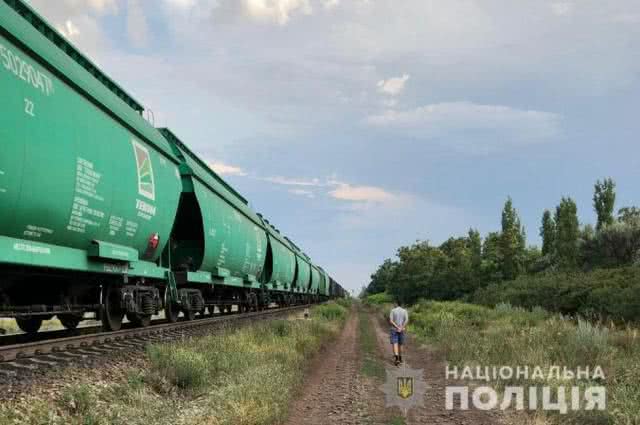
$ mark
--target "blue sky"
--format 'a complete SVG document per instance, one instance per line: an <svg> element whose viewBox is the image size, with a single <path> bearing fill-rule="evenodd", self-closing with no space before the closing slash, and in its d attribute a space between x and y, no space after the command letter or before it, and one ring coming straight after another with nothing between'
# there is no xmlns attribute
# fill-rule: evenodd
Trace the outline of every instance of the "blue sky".
<svg viewBox="0 0 640 425"><path fill-rule="evenodd" d="M398 246L420 239L439 243L451 235L464 234L471 225L484 233L499 229L501 206L509 194L525 223L529 244L539 244L538 229L543 209L554 207L565 194L577 200L581 223L594 222L591 200L594 180L611 175L618 184L618 207L639 204L636 186L640 176L638 155L640 50L640 2L630 1L350 0L30 0L34 7L154 113L156 125L170 127L284 232L347 288L359 290L380 262L393 255Z"/></svg>

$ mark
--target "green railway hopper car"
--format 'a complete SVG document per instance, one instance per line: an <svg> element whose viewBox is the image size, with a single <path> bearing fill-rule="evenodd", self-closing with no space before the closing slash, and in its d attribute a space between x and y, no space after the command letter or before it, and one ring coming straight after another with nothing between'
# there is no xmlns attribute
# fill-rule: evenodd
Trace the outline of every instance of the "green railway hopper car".
<svg viewBox="0 0 640 425"><path fill-rule="evenodd" d="M311 267L308 261L300 254L296 254L297 276L295 284L296 292L303 294L305 294L309 291L309 287L311 279Z"/></svg>
<svg viewBox="0 0 640 425"><path fill-rule="evenodd" d="M296 264L296 268L295 279L293 285L293 292L295 292L301 300L305 300L305 295L309 290L311 279L311 266L307 256L303 253L297 245L289 239L285 237L295 254Z"/></svg>
<svg viewBox="0 0 640 425"><path fill-rule="evenodd" d="M268 251L267 231L260 217L249 208L247 201L217 175L168 129L160 129L181 161L180 170L182 177L182 194L170 245L163 256L171 264L181 288L178 298L186 301L184 305L194 307L186 310L201 311L205 305L212 307L217 305L224 310L230 309L231 304L246 304L257 305L262 286L259 279L262 275Z"/></svg>
<svg viewBox="0 0 640 425"><path fill-rule="evenodd" d="M321 281L321 275L318 269L315 265L311 264L311 279L309 292L314 295L318 295Z"/></svg>
<svg viewBox="0 0 640 425"><path fill-rule="evenodd" d="M268 236L268 250L265 271L265 281L267 288L276 291L292 291L296 269L296 260L295 255L289 244L280 234L276 229L271 226L267 226Z"/></svg>
<svg viewBox="0 0 640 425"><path fill-rule="evenodd" d="M14 317L25 332L36 332L43 321L56 315L67 328L75 328L87 313L95 313L107 330L119 330L125 317L138 326L148 326L152 315L164 310L169 321L176 321L181 311L188 320L208 310L230 312L234 304L242 311L266 307L275 300L280 305L316 299L327 292L328 278L301 250L248 207L248 202L167 129L156 129L142 117L143 107L74 47L22 0L0 0L0 125L0 317Z"/></svg>
<svg viewBox="0 0 640 425"><path fill-rule="evenodd" d="M28 6L19 1L0 1L0 139L3 147L0 156L0 264L4 269L0 292L4 308L0 315L17 317L22 329L35 331L43 319L57 314L68 327L75 327L85 311L99 311L102 304L124 293L100 292L99 280L105 289L110 279L97 279L95 274L117 275L122 286L130 279L165 279L165 269L156 265L172 228L181 188L178 160L167 141L140 116L141 106L83 56ZM159 309L158 291L132 290L128 295L135 300L127 312L132 320L144 321ZM55 271L48 276L20 278L19 266L48 268ZM85 273L71 279L69 272Z"/></svg>
<svg viewBox="0 0 640 425"><path fill-rule="evenodd" d="M330 280L329 276L325 271L323 268L319 267L319 269L321 276L321 281L320 285L319 292L321 296L328 297L331 295L330 288Z"/></svg>

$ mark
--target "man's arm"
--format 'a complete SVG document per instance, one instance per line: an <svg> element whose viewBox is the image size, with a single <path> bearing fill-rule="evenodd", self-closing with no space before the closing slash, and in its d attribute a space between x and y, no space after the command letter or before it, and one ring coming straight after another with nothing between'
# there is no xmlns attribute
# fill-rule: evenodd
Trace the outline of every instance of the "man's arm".
<svg viewBox="0 0 640 425"><path fill-rule="evenodd" d="M398 330L399 331L401 330L399 326L394 322L393 317L393 313L390 313L389 320L392 326Z"/></svg>
<svg viewBox="0 0 640 425"><path fill-rule="evenodd" d="M399 330L403 332L404 332L408 325L409 321L409 315L407 311L405 309L404 316L404 320L405 318L402 328Z"/></svg>

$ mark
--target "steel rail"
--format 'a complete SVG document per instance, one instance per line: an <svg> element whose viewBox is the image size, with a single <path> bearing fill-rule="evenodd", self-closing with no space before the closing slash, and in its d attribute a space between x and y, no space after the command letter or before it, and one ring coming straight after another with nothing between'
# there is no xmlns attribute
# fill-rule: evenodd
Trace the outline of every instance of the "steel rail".
<svg viewBox="0 0 640 425"><path fill-rule="evenodd" d="M174 323L163 323L146 327L126 329L117 331L94 333L54 339L50 339L19 344L0 346L0 363L9 362L20 359L53 354L78 349L93 347L98 347L103 344L130 341L147 337L161 337L162 334L195 329L209 326L222 324L226 322L232 323L294 312L310 307L306 304L290 307L269 309L263 311L201 318L190 321L181 321Z"/></svg>

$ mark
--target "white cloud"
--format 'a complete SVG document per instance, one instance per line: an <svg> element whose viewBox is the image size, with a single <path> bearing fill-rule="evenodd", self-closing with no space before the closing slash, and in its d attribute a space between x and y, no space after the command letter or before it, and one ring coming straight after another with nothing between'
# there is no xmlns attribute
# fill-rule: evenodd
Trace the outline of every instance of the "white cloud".
<svg viewBox="0 0 640 425"><path fill-rule="evenodd" d="M486 136L489 132L493 137L494 141L515 141L520 142L525 141L534 142L545 141L558 135L560 116L554 113L532 110L523 110L501 105L478 104L465 101L432 104L407 110L396 111L388 110L383 113L367 117L366 123L373 127L384 128L402 133L403 135L425 139L447 136L459 136L460 141L467 143L476 143L479 137Z"/></svg>
<svg viewBox="0 0 640 425"><path fill-rule="evenodd" d="M330 196L338 200L358 202L390 203L399 199L397 196L381 188L372 186L358 186L345 183L340 183L337 187L329 192Z"/></svg>
<svg viewBox="0 0 640 425"><path fill-rule="evenodd" d="M99 14L113 14L118 13L118 5L116 0L88 0L88 4L93 10ZM73 2L72 0L66 0L67 4ZM73 3L78 3L77 1Z"/></svg>
<svg viewBox="0 0 640 425"><path fill-rule="evenodd" d="M256 21L268 23L274 23L280 25L284 25L288 23L294 13L300 13L306 15L312 14L312 7L309 0L228 0L234 2L241 2L242 9L245 15Z"/></svg>
<svg viewBox="0 0 640 425"><path fill-rule="evenodd" d="M619 14L621 15L616 15L611 18L611 21L616 23L635 24L636 24L640 23L640 14Z"/></svg>
<svg viewBox="0 0 640 425"><path fill-rule="evenodd" d="M323 6L327 9L332 9L338 6L340 2L340 0L324 0Z"/></svg>
<svg viewBox="0 0 640 425"><path fill-rule="evenodd" d="M565 16L571 13L573 6L571 3L567 2L559 2L557 3L552 3L551 5L551 9L553 13L557 16Z"/></svg>
<svg viewBox="0 0 640 425"><path fill-rule="evenodd" d="M113 15L119 13L117 1L111 0L61 0L57 1L45 0L31 0L30 4L51 24L64 36L71 41L84 54L95 62L100 63L99 59L104 57L104 53L112 50L112 42L106 34L101 23L101 18L107 15Z"/></svg>
<svg viewBox="0 0 640 425"><path fill-rule="evenodd" d="M325 186L326 184L321 182L319 178L307 179L295 178L291 178L279 176L275 176L271 177L260 178L262 180L272 183L289 186L301 186L316 187Z"/></svg>
<svg viewBox="0 0 640 425"><path fill-rule="evenodd" d="M290 189L288 192L295 195L308 197L309 198L314 198L315 196L314 192L310 190L302 189Z"/></svg>
<svg viewBox="0 0 640 425"><path fill-rule="evenodd" d="M68 39L72 39L76 36L80 34L80 30L77 27L73 22L72 20L68 19L67 19L64 24L65 25L59 25L56 27L58 31Z"/></svg>
<svg viewBox="0 0 640 425"><path fill-rule="evenodd" d="M172 7L183 10L187 10L191 8L196 4L196 0L163 0L171 7Z"/></svg>
<svg viewBox="0 0 640 425"><path fill-rule="evenodd" d="M246 176L247 174L242 168L224 163L219 161L209 162L208 164L212 169L215 172L220 175L237 176Z"/></svg>
<svg viewBox="0 0 640 425"><path fill-rule="evenodd" d="M410 78L410 74L404 74L400 77L393 77L386 80L380 80L377 84L378 90L382 93L393 96L399 95L404 89L406 83Z"/></svg>
<svg viewBox="0 0 640 425"><path fill-rule="evenodd" d="M308 179L298 178L278 177L259 178L261 180L281 185L290 186L296 186L296 188L288 190L291 194L302 195L312 197L316 194L309 188L325 188L330 189L327 193L331 198L342 201L348 201L352 203L350 207L356 209L369 207L371 203L388 203L397 202L401 200L403 196L394 194L379 187L364 185L355 185L341 181L333 176L323 180L316 178Z"/></svg>
<svg viewBox="0 0 640 425"><path fill-rule="evenodd" d="M139 0L128 0L127 17L127 33L129 40L135 48L143 48L148 45L149 31L146 16Z"/></svg>

